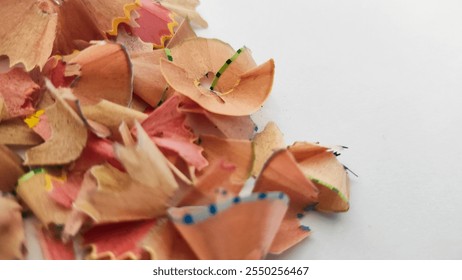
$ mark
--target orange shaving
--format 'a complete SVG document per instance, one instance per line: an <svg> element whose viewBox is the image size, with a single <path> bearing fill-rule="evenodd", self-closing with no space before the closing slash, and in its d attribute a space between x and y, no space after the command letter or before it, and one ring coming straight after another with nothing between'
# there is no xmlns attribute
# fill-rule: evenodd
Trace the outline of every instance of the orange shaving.
<svg viewBox="0 0 462 280"><path fill-rule="evenodd" d="M329 212L341 212L349 210L349 196L350 190L348 174L344 166L338 160L331 149L310 143L299 143L288 149L295 155L299 164L300 168L307 178L310 178L316 185L320 191L319 196L319 204L316 206L318 210Z"/></svg>
<svg viewBox="0 0 462 280"><path fill-rule="evenodd" d="M222 75L214 90L209 89L211 80L221 67L232 57L235 52L229 45L221 41L212 39L197 38L187 40L171 49L173 62L162 59L160 64L162 73L170 86L180 93L188 97L210 112L225 115L238 116L249 115L257 111L268 97L271 90L274 74L274 61L270 60L259 66L255 67L255 63L251 57L247 49L236 59Z"/></svg>

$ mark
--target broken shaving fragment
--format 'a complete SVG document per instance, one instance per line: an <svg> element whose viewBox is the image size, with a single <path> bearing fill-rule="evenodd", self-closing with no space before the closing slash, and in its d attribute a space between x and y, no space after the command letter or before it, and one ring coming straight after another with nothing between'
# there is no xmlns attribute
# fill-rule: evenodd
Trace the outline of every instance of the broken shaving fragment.
<svg viewBox="0 0 462 280"><path fill-rule="evenodd" d="M60 91L52 92L56 100L54 104L44 110L51 129L51 137L44 143L26 151L24 164L29 166L40 165L61 165L70 163L79 157L84 147L87 140L87 130L83 122L77 114L64 100L60 95Z"/></svg>
<svg viewBox="0 0 462 280"><path fill-rule="evenodd" d="M274 72L274 63L272 59L257 67L246 47L235 52L228 44L215 39L193 38L184 41L171 49L172 56L174 60L170 62L165 59L161 59L160 68L169 85L178 92L188 97L210 112L224 115L237 116L244 116L249 115L257 111L268 97L272 87Z"/></svg>
<svg viewBox="0 0 462 280"><path fill-rule="evenodd" d="M21 207L13 198L0 196L0 260L25 259L27 251L25 245L25 235L21 213Z"/></svg>
<svg viewBox="0 0 462 280"><path fill-rule="evenodd" d="M28 115L35 111L34 107L38 100L40 92L40 87L31 78L27 72L20 68L14 68L6 73L0 74L0 121Z"/></svg>
<svg viewBox="0 0 462 280"><path fill-rule="evenodd" d="M22 167L22 162L21 158L12 151L5 146L0 143L0 192L8 192L12 191L15 187L18 179L25 173Z"/></svg>
<svg viewBox="0 0 462 280"><path fill-rule="evenodd" d="M235 197L219 203L202 206L194 206L178 208L170 208L167 212L177 228L199 259L260 259L265 257L287 210L288 198L283 192L270 192L268 193L255 193L247 197Z"/></svg>
<svg viewBox="0 0 462 280"><path fill-rule="evenodd" d="M264 165L274 152L275 151L284 148L285 144L282 133L274 122L269 122L266 126L263 131L257 134L253 140L255 152L255 160L252 172L252 174L254 177L258 176Z"/></svg>
<svg viewBox="0 0 462 280"><path fill-rule="evenodd" d="M51 57L50 57L45 65L42 70L42 75L46 78L51 81L55 88L64 87L69 87L73 80L73 77L65 77L66 63L63 61L61 56L56 55Z"/></svg>
<svg viewBox="0 0 462 280"><path fill-rule="evenodd" d="M348 174L344 166L338 160L332 149L315 144L306 142L304 143L297 143L290 147L289 150L297 160L301 170L305 176L313 181L319 190L319 202L316 206L317 210L325 212L346 212L349 208L349 199L350 187Z"/></svg>

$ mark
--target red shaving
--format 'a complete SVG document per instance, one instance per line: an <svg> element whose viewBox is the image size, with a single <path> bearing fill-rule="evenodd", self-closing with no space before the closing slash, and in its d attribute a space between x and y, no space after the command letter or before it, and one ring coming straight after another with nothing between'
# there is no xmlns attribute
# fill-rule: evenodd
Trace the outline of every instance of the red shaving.
<svg viewBox="0 0 462 280"><path fill-rule="evenodd" d="M199 170L201 170L208 165L207 161L202 155L202 148L199 146L193 143L195 136L185 125L186 115L178 110L180 99L177 95L167 100L167 101L151 113L145 121L141 125L153 141L161 148L176 152L181 157L188 163L192 165Z"/></svg>
<svg viewBox="0 0 462 280"><path fill-rule="evenodd" d="M7 113L7 117L10 118L29 115L35 112L34 103L36 102L40 92L40 88L30 77L25 71L19 68L14 68L6 73L0 74L0 96L3 98Z"/></svg>
<svg viewBox="0 0 462 280"><path fill-rule="evenodd" d="M46 114L42 114L39 118L39 120L38 124L34 127L33 128L34 132L36 132L42 139L46 141L50 139L52 135L52 132L51 127L48 121L48 118Z"/></svg>
<svg viewBox="0 0 462 280"><path fill-rule="evenodd" d="M170 29L169 30L169 25L172 25L171 29L176 23L172 18L170 11L159 4L153 2L149 0L141 0L141 8L135 11L139 14L139 18L135 20L139 27L133 27L132 30L133 34L139 37L143 41L152 43L157 46L163 46L165 40L173 35Z"/></svg>
<svg viewBox="0 0 462 280"><path fill-rule="evenodd" d="M151 228L156 224L156 220L148 220L146 221L140 221L103 225L94 227L83 235L83 240L84 246L92 245L98 256L106 254L112 253L116 259L124 258L127 253L133 253L138 258L143 258L143 252L142 248L138 247L139 243L148 233Z"/></svg>
<svg viewBox="0 0 462 280"><path fill-rule="evenodd" d="M74 78L72 77L65 77L65 73L66 63L64 62L60 59L56 57L51 57L47 62L47 63L44 67L42 74L46 77L52 82L55 87L68 87L71 83Z"/></svg>
<svg viewBox="0 0 462 280"><path fill-rule="evenodd" d="M98 138L95 134L90 133L87 142L87 144L80 157L75 163L73 170L80 171L84 171L88 170L92 166L101 164L107 162L118 169L123 171L123 167L115 157L113 149L113 142L107 139Z"/></svg>
<svg viewBox="0 0 462 280"><path fill-rule="evenodd" d="M37 233L44 258L48 260L75 260L75 254L72 242L65 244L49 235L49 233L44 229L38 229Z"/></svg>
<svg viewBox="0 0 462 280"><path fill-rule="evenodd" d="M80 172L71 172L67 177L65 181L62 181L57 179L53 179L52 182L53 188L49 194L52 199L59 204L71 210L73 203L77 197L80 190L83 179L83 174Z"/></svg>

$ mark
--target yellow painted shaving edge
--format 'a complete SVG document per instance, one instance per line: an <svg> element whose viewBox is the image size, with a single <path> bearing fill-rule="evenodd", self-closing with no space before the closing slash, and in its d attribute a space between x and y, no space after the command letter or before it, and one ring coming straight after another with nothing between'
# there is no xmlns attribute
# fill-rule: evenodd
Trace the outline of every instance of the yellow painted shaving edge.
<svg viewBox="0 0 462 280"><path fill-rule="evenodd" d="M40 116L44 114L45 111L43 109L35 112L35 113L24 119L24 121L28 126L29 128L33 128L38 125L38 124L40 121Z"/></svg>
<svg viewBox="0 0 462 280"><path fill-rule="evenodd" d="M108 34L113 36L117 36L118 32L118 25L122 23L124 23L129 24L131 19L131 12L136 9L140 7L141 7L141 0L137 0L133 3L127 4L125 4L123 8L125 16L123 17L118 17L114 19L113 18L112 25L112 30L111 30L107 32Z"/></svg>
<svg viewBox="0 0 462 280"><path fill-rule="evenodd" d="M131 21L131 12L138 8L142 7L141 0L136 0L134 3L126 4L123 8L125 16L123 17L118 17L112 20L112 30L108 31L107 33L112 36L118 36L118 28L119 24L124 23L129 24ZM175 14L172 12L170 12L169 16L172 21L167 25L169 30L170 34L161 36L160 41L160 45L153 43L153 47L156 49L163 48L165 47L165 41L173 37L174 33L174 28L179 25L175 18Z"/></svg>

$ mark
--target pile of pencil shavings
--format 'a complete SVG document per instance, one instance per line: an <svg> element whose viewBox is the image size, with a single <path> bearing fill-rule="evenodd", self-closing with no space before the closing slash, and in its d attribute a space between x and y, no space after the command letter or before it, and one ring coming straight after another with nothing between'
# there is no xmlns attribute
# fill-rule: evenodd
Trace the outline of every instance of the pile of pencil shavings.
<svg viewBox="0 0 462 280"><path fill-rule="evenodd" d="M306 211L343 212L349 209L349 185L347 171L337 159L337 150L312 143L298 142L288 147L275 123L270 123L259 134L250 116L259 109L269 96L274 78L274 63L272 59L258 65L247 48L236 50L220 40L198 38L190 25L205 27L207 23L195 12L198 0L112 0L102 1L80 0L4 0L0 8L3 12L0 27L0 53L3 63L0 79L0 259L22 259L27 257L23 216L33 217L35 234L46 259L260 259L269 254L280 254L310 235L310 228L299 223ZM240 191L251 176L256 178L253 188L245 195Z"/></svg>

